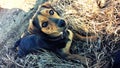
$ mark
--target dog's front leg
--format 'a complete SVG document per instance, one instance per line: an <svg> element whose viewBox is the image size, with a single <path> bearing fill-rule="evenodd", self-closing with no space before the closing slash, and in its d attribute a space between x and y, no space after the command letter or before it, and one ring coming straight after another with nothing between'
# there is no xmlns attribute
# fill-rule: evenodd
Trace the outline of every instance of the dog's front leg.
<svg viewBox="0 0 120 68"><path fill-rule="evenodd" d="M73 32L70 30L67 31L69 32L68 39L69 39L65 47L61 50L63 52L61 52L63 56L66 56L64 57L68 60L74 60L72 61L76 60L79 60L81 63L86 64L86 57L78 55L79 54L72 54L70 53L70 49L73 38Z"/></svg>
<svg viewBox="0 0 120 68"><path fill-rule="evenodd" d="M64 48L60 49L57 50L57 53L61 56L59 57L63 58L67 60L68 59L67 56L70 55L71 55L70 50L71 45L73 37L73 35L72 31L68 30L67 30L69 34L68 36L68 40Z"/></svg>
<svg viewBox="0 0 120 68"><path fill-rule="evenodd" d="M69 55L70 53L70 49L73 38L73 32L71 30L67 30L69 34L68 36L68 40L66 44L66 45L62 50L64 53Z"/></svg>

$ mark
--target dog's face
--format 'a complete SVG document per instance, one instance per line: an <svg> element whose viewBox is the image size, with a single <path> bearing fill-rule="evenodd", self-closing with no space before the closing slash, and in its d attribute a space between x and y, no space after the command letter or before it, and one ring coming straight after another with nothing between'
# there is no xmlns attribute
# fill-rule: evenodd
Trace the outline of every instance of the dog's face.
<svg viewBox="0 0 120 68"><path fill-rule="evenodd" d="M61 35L64 29L66 24L64 20L62 19L61 18L53 9L45 9L39 12L42 14L38 15L38 18L41 29L41 31L49 35L56 36L57 36Z"/></svg>
<svg viewBox="0 0 120 68"><path fill-rule="evenodd" d="M39 27L40 25L40 30L44 33L48 35L56 37L61 35L65 29L66 23L58 14L55 10L50 7L49 8L47 4L47 8L46 5L45 5L39 10L41 11L38 11L35 18L37 18L33 20L34 23L38 23Z"/></svg>

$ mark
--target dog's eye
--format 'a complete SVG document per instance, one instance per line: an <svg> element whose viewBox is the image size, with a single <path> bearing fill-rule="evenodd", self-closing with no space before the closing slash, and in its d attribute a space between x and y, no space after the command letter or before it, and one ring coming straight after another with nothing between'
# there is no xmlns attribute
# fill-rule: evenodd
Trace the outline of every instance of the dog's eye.
<svg viewBox="0 0 120 68"><path fill-rule="evenodd" d="M47 27L48 25L48 21L42 23L42 27Z"/></svg>
<svg viewBox="0 0 120 68"><path fill-rule="evenodd" d="M50 10L49 13L50 15L54 15L54 11L52 10Z"/></svg>

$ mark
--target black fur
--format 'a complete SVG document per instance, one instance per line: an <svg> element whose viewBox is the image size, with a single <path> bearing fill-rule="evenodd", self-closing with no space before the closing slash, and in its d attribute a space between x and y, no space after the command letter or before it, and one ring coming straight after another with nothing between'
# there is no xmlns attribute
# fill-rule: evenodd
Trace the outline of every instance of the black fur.
<svg viewBox="0 0 120 68"><path fill-rule="evenodd" d="M112 68L120 68L120 50L116 52L115 52L113 56L113 61L114 59L113 66Z"/></svg>
<svg viewBox="0 0 120 68"><path fill-rule="evenodd" d="M20 58L25 56L30 53L35 53L39 51L40 49L44 49L52 51L56 53L60 54L59 50L60 52L62 47L63 49L65 47L68 40L67 37L62 37L62 36L54 38L50 38L50 37L46 35L46 37L44 34L44 36L37 34L31 34L33 35L29 35L22 38L18 40L15 44L13 48L16 49L18 47L17 57L21 57Z"/></svg>

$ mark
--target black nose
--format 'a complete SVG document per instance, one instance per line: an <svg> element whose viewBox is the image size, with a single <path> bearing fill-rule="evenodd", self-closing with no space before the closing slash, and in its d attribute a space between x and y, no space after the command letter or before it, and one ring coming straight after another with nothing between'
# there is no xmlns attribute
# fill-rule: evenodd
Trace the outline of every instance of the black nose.
<svg viewBox="0 0 120 68"><path fill-rule="evenodd" d="M63 20L59 20L58 22L58 26L61 27L65 27L66 25L65 21Z"/></svg>
<svg viewBox="0 0 120 68"><path fill-rule="evenodd" d="M58 25L58 27L65 27L66 26L66 22L62 19L53 18L49 18L50 20Z"/></svg>

